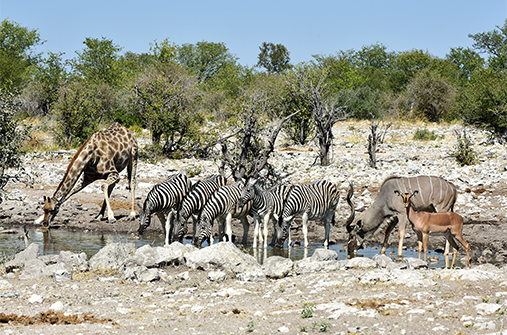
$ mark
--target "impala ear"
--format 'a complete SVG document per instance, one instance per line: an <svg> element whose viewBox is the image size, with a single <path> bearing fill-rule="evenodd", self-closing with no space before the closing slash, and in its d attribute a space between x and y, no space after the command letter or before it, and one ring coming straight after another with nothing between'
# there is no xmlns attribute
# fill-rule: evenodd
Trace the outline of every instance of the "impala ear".
<svg viewBox="0 0 507 335"><path fill-rule="evenodd" d="M394 193L398 195L399 196L401 196L400 192L398 190L394 190Z"/></svg>
<svg viewBox="0 0 507 335"><path fill-rule="evenodd" d="M420 192L417 190L416 190L410 195L410 199L411 198Z"/></svg>

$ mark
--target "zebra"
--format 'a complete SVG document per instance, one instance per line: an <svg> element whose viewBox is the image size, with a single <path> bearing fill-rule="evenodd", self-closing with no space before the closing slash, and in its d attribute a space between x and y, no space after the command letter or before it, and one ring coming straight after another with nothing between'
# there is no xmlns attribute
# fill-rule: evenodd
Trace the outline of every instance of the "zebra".
<svg viewBox="0 0 507 335"><path fill-rule="evenodd" d="M257 247L257 236L259 236L259 247L263 242L263 247L267 249L268 222L272 217L276 223L283 212L283 205L291 186L281 184L265 190L258 185L258 179L254 178L249 178L242 190L241 197L239 203L241 205L252 200L252 212L254 219L254 231L253 248ZM263 227L263 234L260 233L259 217L262 217ZM274 233L272 244L274 244L275 235Z"/></svg>
<svg viewBox="0 0 507 335"><path fill-rule="evenodd" d="M210 198L211 196L218 188L227 184L227 178L219 174L214 174L203 179L194 184L189 194L184 199L181 205L181 209L177 212L174 224L174 240L182 242L184 236L188 230L187 220L193 215L193 232L195 236L197 217L201 212L205 204Z"/></svg>
<svg viewBox="0 0 507 335"><path fill-rule="evenodd" d="M290 234L290 224L294 217L301 216L302 220L304 240L304 247L307 248L308 244L307 234L308 230L307 224L309 219L321 219L325 226L325 234L324 247L327 248L329 242L330 224L334 221L334 217L340 196L338 189L333 183L325 180L319 180L309 184L299 185L292 185L284 205L282 215L279 219L275 230L277 239L275 246L282 247L284 242ZM351 192L349 192L349 197L351 196ZM289 239L289 247L291 242Z"/></svg>
<svg viewBox="0 0 507 335"><path fill-rule="evenodd" d="M247 216L250 212L252 203L251 200L242 206L238 206L238 201L241 196L241 191L244 186L244 182L240 180L233 184L220 187L212 196L205 205L197 221L196 230L193 241L193 245L200 246L206 239L211 238L210 244L213 244L212 232L213 222L216 218L218 222L219 232L220 239L224 229L225 223L225 234L230 242L232 240L232 228L231 224L232 218L240 219L243 225L244 232L243 237L242 244L246 244L249 226Z"/></svg>
<svg viewBox="0 0 507 335"><path fill-rule="evenodd" d="M186 174L179 172L170 176L163 182L154 186L150 191L147 196L143 206L138 201L137 204L141 209L139 213L140 219L140 225L138 230L138 234L142 235L151 222L151 215L156 214L161 222L165 235L165 245L169 244L172 231L172 225L176 211L180 210L181 204L183 200L190 190L192 185L191 181Z"/></svg>

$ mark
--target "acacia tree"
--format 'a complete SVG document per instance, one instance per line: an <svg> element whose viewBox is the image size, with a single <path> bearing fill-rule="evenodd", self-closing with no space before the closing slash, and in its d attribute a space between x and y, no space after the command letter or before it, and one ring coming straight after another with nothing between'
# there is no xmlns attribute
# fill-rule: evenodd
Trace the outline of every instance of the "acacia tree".
<svg viewBox="0 0 507 335"><path fill-rule="evenodd" d="M286 70L287 70L293 67L290 63L290 53L284 45L265 42L264 41L260 47L259 46L260 52L258 56L258 61L257 66L265 68L267 72L271 74L275 73L280 74Z"/></svg>
<svg viewBox="0 0 507 335"><path fill-rule="evenodd" d="M155 148L160 147L161 151L164 155L171 155L180 150L184 150L186 146L197 132L197 126L200 121L199 115L196 111L194 100L196 96L195 78L187 74L184 68L173 62L165 63L148 68L135 82L132 88L131 102L137 110L138 114L152 133L152 140ZM164 139L164 143L160 146L162 139Z"/></svg>
<svg viewBox="0 0 507 335"><path fill-rule="evenodd" d="M33 48L38 45L44 43L36 30L31 30L25 27L21 27L18 23L4 19L0 25L0 90L4 91L14 92L25 82L28 77L28 69L38 61L39 55L33 52Z"/></svg>

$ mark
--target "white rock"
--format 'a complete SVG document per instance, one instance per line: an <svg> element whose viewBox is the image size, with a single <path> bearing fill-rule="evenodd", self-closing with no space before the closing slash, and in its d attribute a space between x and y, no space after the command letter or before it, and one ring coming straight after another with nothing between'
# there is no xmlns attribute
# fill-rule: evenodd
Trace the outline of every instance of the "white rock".
<svg viewBox="0 0 507 335"><path fill-rule="evenodd" d="M34 303L42 303L43 301L43 297L39 295L35 294L33 294L28 300L29 302L33 304Z"/></svg>
<svg viewBox="0 0 507 335"><path fill-rule="evenodd" d="M64 306L62 302L60 301L58 301L54 303L50 306L50 309L54 311L55 312L59 312L63 311Z"/></svg>
<svg viewBox="0 0 507 335"><path fill-rule="evenodd" d="M476 309L478 314L483 315L488 315L493 314L501 309L501 305L494 303L482 303L475 306Z"/></svg>

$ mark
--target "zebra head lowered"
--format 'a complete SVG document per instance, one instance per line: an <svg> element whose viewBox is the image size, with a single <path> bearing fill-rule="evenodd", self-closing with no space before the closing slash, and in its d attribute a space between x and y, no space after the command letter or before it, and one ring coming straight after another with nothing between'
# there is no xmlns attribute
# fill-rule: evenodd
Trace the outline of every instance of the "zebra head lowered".
<svg viewBox="0 0 507 335"><path fill-rule="evenodd" d="M140 202L137 202L137 205L140 209L139 214L140 222L138 230L138 235L142 235L147 228L151 223L151 212L145 208L146 203L142 206Z"/></svg>
<svg viewBox="0 0 507 335"><path fill-rule="evenodd" d="M440 177L435 176L419 175L421 176L409 177L391 176L385 179L381 186L377 196L373 203L355 222L347 224L347 230L349 234L349 239L347 245L349 255L353 254L359 249L363 248L364 243L372 239L381 232L385 232L384 242L380 254L384 254L388 245L388 239L391 232L398 223L399 227L399 236L398 255L402 256L403 238L407 221L406 210L395 194L395 190L406 193L416 189L420 192L412 198L412 202L413 206L416 211L428 211L433 212L452 211L457 198L457 189L453 184Z"/></svg>

